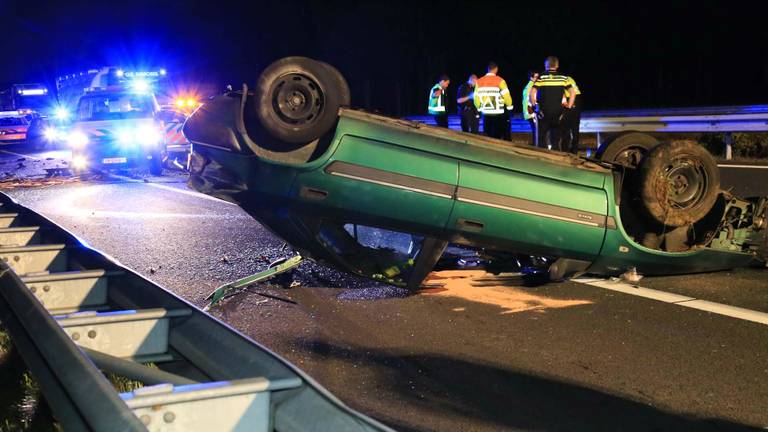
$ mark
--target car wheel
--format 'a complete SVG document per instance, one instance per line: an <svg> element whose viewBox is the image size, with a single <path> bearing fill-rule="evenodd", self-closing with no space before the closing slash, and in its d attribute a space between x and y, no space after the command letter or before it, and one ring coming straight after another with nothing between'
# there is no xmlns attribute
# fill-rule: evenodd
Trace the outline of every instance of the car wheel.
<svg viewBox="0 0 768 432"><path fill-rule="evenodd" d="M711 209L715 203L719 193L719 173L716 162L706 149L694 141L682 140L661 144L652 150L641 163L639 181L639 193L642 205L652 219L667 226L675 227L691 224L703 218Z"/></svg>
<svg viewBox="0 0 768 432"><path fill-rule="evenodd" d="M619 136L605 144L600 146L596 156L598 159L631 168L637 168L644 157L655 147L659 145L659 141L655 138L646 134L634 132L625 134Z"/></svg>
<svg viewBox="0 0 768 432"><path fill-rule="evenodd" d="M346 80L342 74L333 66L325 62L316 61L326 68L336 82L336 88L338 92L339 102L340 106L350 106L351 102L351 94L349 86Z"/></svg>
<svg viewBox="0 0 768 432"><path fill-rule="evenodd" d="M305 57L288 57L272 63L260 76L255 91L256 115L262 127L271 135L279 140L292 144L308 143L319 138L333 127L336 121L339 107L349 102L349 89L340 73L329 65L321 63Z"/></svg>
<svg viewBox="0 0 768 432"><path fill-rule="evenodd" d="M162 155L158 152L152 154L152 159L149 160L149 171L151 175L158 176L162 176L163 172L163 164Z"/></svg>

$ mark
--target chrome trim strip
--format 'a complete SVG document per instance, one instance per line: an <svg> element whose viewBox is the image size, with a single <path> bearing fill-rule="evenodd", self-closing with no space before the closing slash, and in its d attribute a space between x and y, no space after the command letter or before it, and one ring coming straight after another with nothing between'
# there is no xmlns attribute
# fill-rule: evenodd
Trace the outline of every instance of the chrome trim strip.
<svg viewBox="0 0 768 432"><path fill-rule="evenodd" d="M459 187L457 191L457 200L459 201L527 214L590 226L599 227L605 226L606 215L599 214L575 209L518 198L510 196L463 187Z"/></svg>
<svg viewBox="0 0 768 432"><path fill-rule="evenodd" d="M360 177L352 175L342 173L338 172L329 172L333 175L376 184L411 191L425 194L445 198L454 198L450 195L433 192L421 189L409 187L392 183L375 180L368 178Z"/></svg>
<svg viewBox="0 0 768 432"><path fill-rule="evenodd" d="M333 175L380 185L429 195L443 198L452 199L456 188L454 185L393 172L339 161L334 161L324 169L326 173Z"/></svg>

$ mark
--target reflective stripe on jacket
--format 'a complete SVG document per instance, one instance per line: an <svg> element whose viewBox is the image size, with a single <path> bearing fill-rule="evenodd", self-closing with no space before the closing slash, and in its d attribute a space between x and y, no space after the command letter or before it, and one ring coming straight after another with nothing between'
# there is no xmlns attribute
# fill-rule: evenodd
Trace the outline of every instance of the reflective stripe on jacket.
<svg viewBox="0 0 768 432"><path fill-rule="evenodd" d="M486 115L496 115L503 114L505 109L512 110L512 99L506 83L502 78L492 73L489 73L477 80L474 95L474 101L475 105L478 109L478 111Z"/></svg>
<svg viewBox="0 0 768 432"><path fill-rule="evenodd" d="M430 89L429 97L428 110L429 114L437 115L442 114L446 112L445 95L445 91L438 83ZM439 96L435 96L435 93L438 89L443 90Z"/></svg>

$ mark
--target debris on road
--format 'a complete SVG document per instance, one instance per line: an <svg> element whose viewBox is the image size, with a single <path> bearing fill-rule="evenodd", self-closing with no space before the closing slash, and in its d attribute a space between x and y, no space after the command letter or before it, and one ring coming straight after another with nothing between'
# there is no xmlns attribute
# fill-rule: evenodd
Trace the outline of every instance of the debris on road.
<svg viewBox="0 0 768 432"><path fill-rule="evenodd" d="M291 299L282 297L268 293L258 292L257 295L271 299L277 300L296 305L297 304L299 304L297 302Z"/></svg>
<svg viewBox="0 0 768 432"><path fill-rule="evenodd" d="M13 177L0 180L0 190L7 190L28 187L45 187L64 184L68 183L72 183L80 181L80 177L50 177L28 178L23 178Z"/></svg>
<svg viewBox="0 0 768 432"><path fill-rule="evenodd" d="M296 267L303 261L303 257L297 255L290 258L276 261L270 265L268 269L250 276L238 280L233 282L222 285L217 288L205 298L211 302L203 309L206 311L217 304L220 300L235 294L235 290L246 288L254 283L262 282ZM287 301L281 298L275 299ZM258 294L266 296L262 293ZM293 302L292 300L287 302Z"/></svg>
<svg viewBox="0 0 768 432"><path fill-rule="evenodd" d="M631 267L628 271L620 275L620 279L626 282L634 284L639 282L643 277L642 275L637 272L636 267Z"/></svg>

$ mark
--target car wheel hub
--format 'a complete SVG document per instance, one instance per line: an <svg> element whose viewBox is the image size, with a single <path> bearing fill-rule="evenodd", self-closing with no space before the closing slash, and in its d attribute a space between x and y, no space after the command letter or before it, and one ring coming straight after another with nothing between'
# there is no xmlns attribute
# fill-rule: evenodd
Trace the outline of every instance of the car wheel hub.
<svg viewBox="0 0 768 432"><path fill-rule="evenodd" d="M708 180L705 172L701 166L693 161L686 159L681 160L677 160L668 166L666 175L667 185L667 201L673 206L680 208L688 208L694 206L699 203L706 189L707 181Z"/></svg>
<svg viewBox="0 0 768 432"><path fill-rule="evenodd" d="M274 111L281 120L292 125L301 125L309 123L316 119L322 110L324 98L321 90L317 83L305 75L297 74L287 74L277 81L273 88L272 97Z"/></svg>

